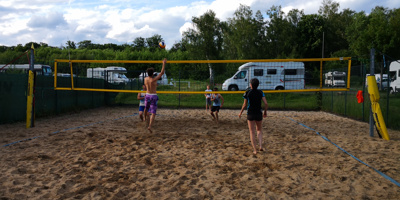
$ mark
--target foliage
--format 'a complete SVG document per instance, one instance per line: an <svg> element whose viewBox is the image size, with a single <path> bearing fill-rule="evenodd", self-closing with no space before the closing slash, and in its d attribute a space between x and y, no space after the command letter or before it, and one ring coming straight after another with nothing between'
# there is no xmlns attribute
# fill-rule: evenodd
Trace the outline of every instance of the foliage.
<svg viewBox="0 0 400 200"><path fill-rule="evenodd" d="M156 48L158 42L163 40L162 36L158 34L148 37L137 37L129 44L96 44L89 40L84 40L79 42L69 41L64 46L53 47L43 43L30 42L24 45L20 44L13 46L0 46L0 63L9 63L30 49L33 43L35 50L36 63L53 65L54 59L105 60L161 60L165 57L170 60L259 59L292 58L312 58L345 56L358 57L362 59L369 58L370 49L375 48L377 52L389 55L390 60L400 60L400 8L391 9L378 6L371 10L369 14L364 11L356 12L347 8L339 12L340 4L332 0L324 0L317 14L304 14L303 10L293 9L285 13L280 6L273 6L266 11L253 11L249 6L240 5L231 17L224 21L219 20L214 11L208 10L202 16L192 18L193 27L182 33L182 40L170 45L170 50ZM183 78L190 78L195 80L216 79L220 76L231 75L239 67L235 64L212 64L183 65L171 64L166 74L178 77L180 69L187 70L196 69L196 73L183 74ZM142 70L150 65L141 65L123 64L129 70ZM28 63L28 58L23 56L15 62L15 64L21 64ZM80 64L80 67L103 67L104 64ZM316 66L308 66L307 71L313 71ZM153 65L159 71L160 65ZM375 58L380 61L382 57ZM264 19L265 14L269 17ZM337 66L328 66L334 68Z"/></svg>

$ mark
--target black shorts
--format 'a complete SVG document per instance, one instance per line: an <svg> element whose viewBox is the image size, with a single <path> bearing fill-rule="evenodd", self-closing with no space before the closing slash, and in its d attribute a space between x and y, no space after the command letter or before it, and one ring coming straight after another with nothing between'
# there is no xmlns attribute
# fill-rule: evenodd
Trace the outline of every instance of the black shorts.
<svg viewBox="0 0 400 200"><path fill-rule="evenodd" d="M217 112L215 111L219 112L220 108L220 106L212 106L211 111L213 112Z"/></svg>
<svg viewBox="0 0 400 200"><path fill-rule="evenodd" d="M252 121L262 121L263 117L263 115L261 114L248 114L247 116L247 120Z"/></svg>

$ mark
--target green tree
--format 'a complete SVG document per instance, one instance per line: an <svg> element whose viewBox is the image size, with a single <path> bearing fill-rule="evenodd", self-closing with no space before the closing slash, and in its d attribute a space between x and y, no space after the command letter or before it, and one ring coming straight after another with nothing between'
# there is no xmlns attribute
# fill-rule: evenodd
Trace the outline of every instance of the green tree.
<svg viewBox="0 0 400 200"><path fill-rule="evenodd" d="M393 59L399 60L400 58L400 47L399 49L400 43L400 8L395 8L397 9L390 10L389 12L388 33L390 36L390 42L389 40L390 45L388 48L387 52L391 55Z"/></svg>
<svg viewBox="0 0 400 200"><path fill-rule="evenodd" d="M163 39L161 35L157 34L154 35L148 38L146 38L146 42L147 46L150 50L150 51L154 52L154 51L159 48L158 47L159 42L163 41Z"/></svg>
<svg viewBox="0 0 400 200"><path fill-rule="evenodd" d="M222 25L220 21L216 16L215 12L209 9L206 13L199 17L193 17L192 20L194 28L187 31L183 33L183 39L192 59L200 59L211 60L220 59L221 52L222 48L223 38L222 29ZM212 85L214 82L213 71L213 67L209 62L208 66L210 74L210 81ZM223 71L222 67L217 70ZM200 71L197 75L201 74Z"/></svg>
<svg viewBox="0 0 400 200"><path fill-rule="evenodd" d="M253 13L249 6L241 5L235 12L233 18L228 19L228 31L225 31L224 37L225 47L230 52L231 56L233 51L234 57L231 58L240 59L246 59L265 58L264 51L261 51L266 48L264 42L265 36L264 23L264 19L260 11L258 11L255 18L253 17Z"/></svg>
<svg viewBox="0 0 400 200"><path fill-rule="evenodd" d="M299 48L298 52L301 53L301 58L314 58L321 57L322 47L322 37L324 29L324 21L321 15L314 14L306 15L302 16L301 20L298 24L297 33L298 31L298 48Z"/></svg>
<svg viewBox="0 0 400 200"><path fill-rule="evenodd" d="M74 41L72 41L68 40L66 44L69 49L76 49L76 45Z"/></svg>
<svg viewBox="0 0 400 200"><path fill-rule="evenodd" d="M323 18L325 22L324 28L324 57L326 57L325 55L331 55L332 53L346 49L348 49L349 45L348 41L346 38L346 28L351 24L353 19L354 11L348 9L344 9L342 13L338 11L340 6L339 3L335 2L331 0L324 0L321 5L318 12Z"/></svg>
<svg viewBox="0 0 400 200"><path fill-rule="evenodd" d="M94 45L93 44L91 41L92 40L83 40L85 41L78 42L78 48L81 49L86 49L84 48L88 49L92 49Z"/></svg>
<svg viewBox="0 0 400 200"><path fill-rule="evenodd" d="M146 47L146 43L144 38L142 37L139 37L135 38L132 45L135 50L141 50L145 48Z"/></svg>
<svg viewBox="0 0 400 200"><path fill-rule="evenodd" d="M272 6L267 12L268 17L269 15L269 20L267 24L267 39L270 43L269 47L269 51L268 55L272 58L276 58L280 57L284 58L293 52L293 49L296 48L296 30L295 26L288 21L289 18L285 16L285 13L281 10L281 6ZM290 16L293 17L295 16Z"/></svg>
<svg viewBox="0 0 400 200"><path fill-rule="evenodd" d="M355 53L355 55L367 55L369 54L369 50L366 43L369 40L366 31L364 31L367 27L369 23L368 17L367 16L364 11L362 11L358 13L354 13L352 23L347 27L346 32L346 36L348 43L349 41L349 49Z"/></svg>
<svg viewBox="0 0 400 200"><path fill-rule="evenodd" d="M392 37L389 26L389 10L386 8L380 7L378 6L374 8L369 16L369 24L367 28L367 33L371 39L371 45L367 46L370 48L374 47L375 48L380 51L384 53L388 53L388 50L393 44L390 43Z"/></svg>

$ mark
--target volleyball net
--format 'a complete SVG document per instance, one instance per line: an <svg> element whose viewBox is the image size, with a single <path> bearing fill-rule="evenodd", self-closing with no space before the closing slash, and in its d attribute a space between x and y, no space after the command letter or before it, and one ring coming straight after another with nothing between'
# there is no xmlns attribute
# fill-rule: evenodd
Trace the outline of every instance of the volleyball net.
<svg viewBox="0 0 400 200"><path fill-rule="evenodd" d="M218 88L218 93L234 94L241 93L250 87L250 80L254 78L258 79L260 83L258 88L268 93L308 92L327 91L346 91L350 90L351 62L351 57L335 58L297 59L268 59L246 60L168 60L164 74L158 82L158 93L185 94L204 94L208 84L211 89ZM146 68L154 67L156 73L160 73L162 66L162 60L134 60L68 60L56 59L54 66L54 90L61 90L91 91L98 92L140 93L144 80L147 75ZM94 84L98 79L104 80L105 84L98 85ZM69 77L61 81L60 77Z"/></svg>

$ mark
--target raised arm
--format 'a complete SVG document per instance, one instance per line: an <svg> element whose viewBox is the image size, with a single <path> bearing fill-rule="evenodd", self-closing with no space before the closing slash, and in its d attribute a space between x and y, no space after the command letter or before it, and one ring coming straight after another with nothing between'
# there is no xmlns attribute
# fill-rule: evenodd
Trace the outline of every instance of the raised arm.
<svg viewBox="0 0 400 200"><path fill-rule="evenodd" d="M152 80L154 81L159 80L165 72L165 66L167 62L167 60L168 59L164 58L161 72Z"/></svg>

